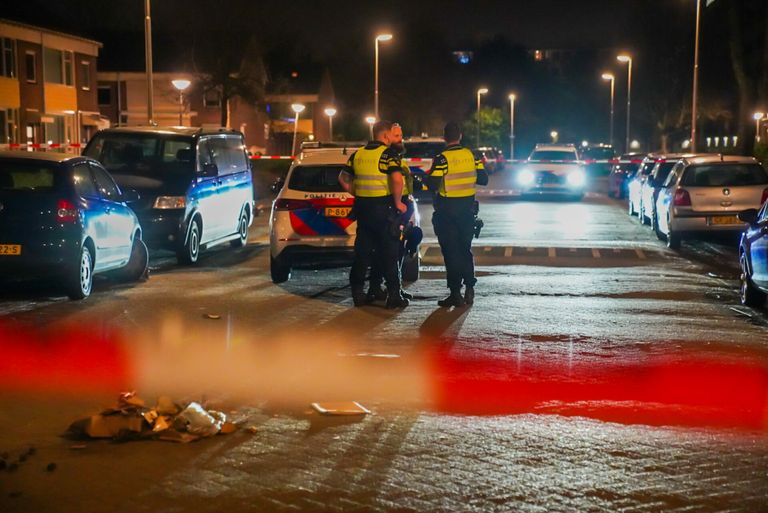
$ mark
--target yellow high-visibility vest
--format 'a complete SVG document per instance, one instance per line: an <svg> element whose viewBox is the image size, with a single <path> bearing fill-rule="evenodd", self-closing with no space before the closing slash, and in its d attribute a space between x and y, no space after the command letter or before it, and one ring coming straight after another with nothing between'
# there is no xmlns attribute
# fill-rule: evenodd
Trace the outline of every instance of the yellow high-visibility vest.
<svg viewBox="0 0 768 513"><path fill-rule="evenodd" d="M436 166L431 176L442 176L442 181L439 193L440 196L451 198L467 197L475 195L476 191L477 172L478 166L472 151L466 148L460 147L454 149L450 148L441 153L445 160L443 166Z"/></svg>
<svg viewBox="0 0 768 513"><path fill-rule="evenodd" d="M382 156L387 148L384 144L372 149L361 148L354 155L352 163L354 178L354 189L356 197L366 197L370 198L390 196L391 191L387 174L381 171L382 162ZM388 164L385 161L385 170Z"/></svg>
<svg viewBox="0 0 768 513"><path fill-rule="evenodd" d="M413 194L413 176L411 172L410 167L403 161L401 168L402 168L403 184L403 196L407 196Z"/></svg>

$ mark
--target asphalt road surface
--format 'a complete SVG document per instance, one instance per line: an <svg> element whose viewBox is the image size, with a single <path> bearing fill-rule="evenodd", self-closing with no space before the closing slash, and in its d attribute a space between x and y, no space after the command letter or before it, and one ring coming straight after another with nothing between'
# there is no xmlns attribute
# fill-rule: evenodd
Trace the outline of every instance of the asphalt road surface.
<svg viewBox="0 0 768 513"><path fill-rule="evenodd" d="M733 387L718 369L694 362L750 362L765 366L768 358L767 312L738 306L736 247L733 239L696 241L673 253L627 214L623 203L590 192L583 201L523 201L487 191L481 197L485 228L474 246L479 280L474 307L448 310L436 307L446 291L444 266L430 225L431 205L420 205L426 234L421 279L406 287L416 297L408 309L393 311L377 306L353 309L345 269L298 269L287 284L273 285L269 278L267 215L256 218L246 249L218 248L204 254L196 267L177 267L170 255L153 254L151 279L144 283L123 286L99 278L88 301L69 302L44 285L9 288L0 297L0 321L7 326L86 331L120 347L130 359L132 388L149 401L161 394L207 402L249 429L184 445L162 442L75 442L61 436L71 421L112 405L118 392L107 385L71 394L66 379L31 390L0 394L0 449L10 462L31 445L37 450L13 472L0 469L0 511L158 512L167 511L768 511L768 419L761 428L744 424L738 413L697 417L669 402L670 387L649 387L649 369L680 369L673 393L699 392L705 399ZM373 412L363 418L319 417L308 404L328 400L357 400ZM628 395L607 406L584 387L605 377ZM495 175L489 189L505 190L503 175ZM85 369L100 366L84 352Z"/></svg>

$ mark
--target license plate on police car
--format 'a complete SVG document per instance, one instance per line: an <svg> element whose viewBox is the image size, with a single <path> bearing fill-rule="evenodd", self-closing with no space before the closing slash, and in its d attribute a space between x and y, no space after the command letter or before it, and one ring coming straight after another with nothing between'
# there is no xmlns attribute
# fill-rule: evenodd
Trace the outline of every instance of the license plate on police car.
<svg viewBox="0 0 768 513"><path fill-rule="evenodd" d="M351 210L351 207L326 207L323 214L327 217L347 217Z"/></svg>
<svg viewBox="0 0 768 513"><path fill-rule="evenodd" d="M20 256L22 251L22 246L13 244L0 244L0 256Z"/></svg>
<svg viewBox="0 0 768 513"><path fill-rule="evenodd" d="M712 216L710 223L712 225L727 225L742 224L742 223L735 214L730 216Z"/></svg>

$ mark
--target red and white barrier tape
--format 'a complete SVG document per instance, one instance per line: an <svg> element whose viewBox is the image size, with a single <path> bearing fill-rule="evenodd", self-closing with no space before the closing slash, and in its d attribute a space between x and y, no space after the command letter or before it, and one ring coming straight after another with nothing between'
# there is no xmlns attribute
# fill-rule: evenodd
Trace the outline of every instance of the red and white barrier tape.
<svg viewBox="0 0 768 513"><path fill-rule="evenodd" d="M84 146L80 143L12 143L8 144L0 144L0 150L30 150L53 149L65 149L70 148L79 150Z"/></svg>
<svg viewBox="0 0 768 513"><path fill-rule="evenodd" d="M297 157L293 156L268 155L250 155L250 159L254 160L258 160L262 159L267 160L293 160Z"/></svg>

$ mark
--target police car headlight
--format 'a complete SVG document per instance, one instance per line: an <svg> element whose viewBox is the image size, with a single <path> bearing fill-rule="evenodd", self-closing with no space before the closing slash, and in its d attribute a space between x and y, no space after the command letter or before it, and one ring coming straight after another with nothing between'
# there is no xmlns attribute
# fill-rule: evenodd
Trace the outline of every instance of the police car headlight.
<svg viewBox="0 0 768 513"><path fill-rule="evenodd" d="M158 209L180 209L185 208L186 204L186 200L184 196L158 196L154 203L153 208Z"/></svg>
<svg viewBox="0 0 768 513"><path fill-rule="evenodd" d="M534 183L535 178L534 173L527 169L523 169L518 173L517 177L517 181L519 185L524 186L528 186Z"/></svg>
<svg viewBox="0 0 768 513"><path fill-rule="evenodd" d="M586 181L586 177L583 171L572 171L567 177L567 181L570 186L575 187L582 187Z"/></svg>

